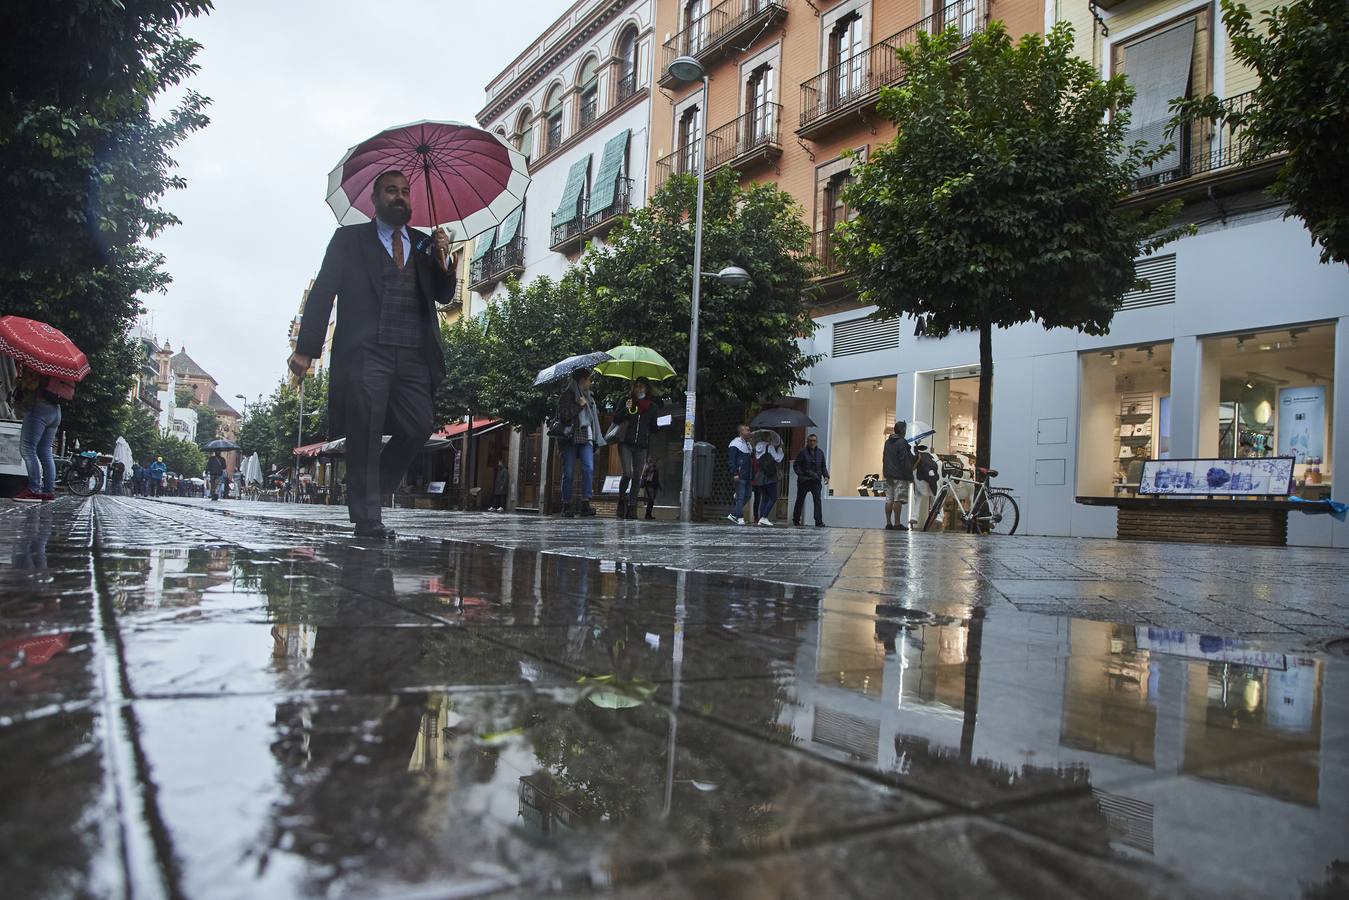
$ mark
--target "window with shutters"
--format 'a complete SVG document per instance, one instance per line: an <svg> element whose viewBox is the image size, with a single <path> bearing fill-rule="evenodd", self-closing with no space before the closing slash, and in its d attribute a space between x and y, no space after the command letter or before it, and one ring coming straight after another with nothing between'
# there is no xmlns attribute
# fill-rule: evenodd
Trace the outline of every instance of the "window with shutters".
<svg viewBox="0 0 1349 900"><path fill-rule="evenodd" d="M631 26L622 33L618 47L617 87L614 104L621 103L637 91L638 52L638 33L636 28Z"/></svg>
<svg viewBox="0 0 1349 900"><path fill-rule="evenodd" d="M745 102L747 127L745 150L754 147L760 143L770 139L775 135L774 120L777 108L773 101L775 72L771 64L764 64L753 70L750 74L745 86Z"/></svg>
<svg viewBox="0 0 1349 900"><path fill-rule="evenodd" d="M682 174L696 173L698 168L698 148L700 137L700 108L694 105L685 110L680 117L678 129L679 150L677 160L677 173Z"/></svg>
<svg viewBox="0 0 1349 900"><path fill-rule="evenodd" d="M1205 95L1210 91L1212 66L1211 11L1206 8L1122 41L1112 47L1112 72L1124 74L1136 91L1126 144L1143 140L1151 149L1174 143L1174 148L1141 174L1157 184L1185 173L1192 154L1204 152L1212 133L1211 125L1182 129L1172 139L1167 136L1171 115L1169 108L1172 100Z"/></svg>
<svg viewBox="0 0 1349 900"><path fill-rule="evenodd" d="M684 6L684 28L687 44L683 52L692 55L697 55L703 49L706 37L706 20L704 16L706 5L704 0L687 0Z"/></svg>
<svg viewBox="0 0 1349 900"><path fill-rule="evenodd" d="M840 19L829 34L827 65L832 75L829 87L831 92L830 100L834 103L842 102L856 93L866 89L865 68L866 59L862 17L860 12L854 12Z"/></svg>
<svg viewBox="0 0 1349 900"><path fill-rule="evenodd" d="M550 93L545 107L546 127L547 131L544 152L550 153L558 149L562 142L562 123L563 111L562 90L560 86L555 86Z"/></svg>
<svg viewBox="0 0 1349 900"><path fill-rule="evenodd" d="M580 100L578 118L578 130L583 130L593 124L598 115L599 93L598 59L592 56L581 67L579 80L580 94Z"/></svg>

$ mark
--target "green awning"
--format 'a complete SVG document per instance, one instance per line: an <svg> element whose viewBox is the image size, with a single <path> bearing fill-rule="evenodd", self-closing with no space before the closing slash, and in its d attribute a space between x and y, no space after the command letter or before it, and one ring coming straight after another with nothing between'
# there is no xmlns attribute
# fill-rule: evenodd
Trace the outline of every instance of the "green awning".
<svg viewBox="0 0 1349 900"><path fill-rule="evenodd" d="M507 216L498 229L494 247L499 248L507 246L517 236L523 213L523 205Z"/></svg>
<svg viewBox="0 0 1349 900"><path fill-rule="evenodd" d="M613 205L617 192L617 181L623 175L624 165L630 133L630 129L626 129L606 142L598 171L593 182L590 203L591 209L596 212L607 209Z"/></svg>
<svg viewBox="0 0 1349 900"><path fill-rule="evenodd" d="M473 255L470 261L476 261L482 258L493 248L495 235L495 228L478 236Z"/></svg>
<svg viewBox="0 0 1349 900"><path fill-rule="evenodd" d="M580 215L580 207L592 154L586 154L571 166L558 209L554 214L552 225L556 227L574 222Z"/></svg>

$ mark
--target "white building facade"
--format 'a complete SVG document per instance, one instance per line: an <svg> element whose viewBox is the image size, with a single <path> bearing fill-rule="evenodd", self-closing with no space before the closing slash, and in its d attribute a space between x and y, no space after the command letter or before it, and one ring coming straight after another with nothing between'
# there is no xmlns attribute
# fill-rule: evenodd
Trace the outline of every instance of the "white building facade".
<svg viewBox="0 0 1349 900"><path fill-rule="evenodd" d="M487 86L487 103L478 115L479 124L506 139L527 157L532 180L524 207L475 243L469 262L469 314L480 313L511 277L527 282L542 275L558 279L590 242L602 242L619 217L641 203L646 191L652 60L653 0L579 0Z"/></svg>

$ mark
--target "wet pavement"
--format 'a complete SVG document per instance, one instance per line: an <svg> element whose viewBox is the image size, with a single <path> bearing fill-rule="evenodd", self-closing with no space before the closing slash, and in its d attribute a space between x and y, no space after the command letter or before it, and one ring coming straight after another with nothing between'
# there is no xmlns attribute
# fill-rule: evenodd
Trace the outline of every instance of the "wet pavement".
<svg viewBox="0 0 1349 900"><path fill-rule="evenodd" d="M7 897L571 896L672 897L1334 897L1349 891L1349 660L1318 648L1345 628L1344 554L1256 552L1252 557L1101 542L971 540L844 531L738 531L461 517L463 541L406 540L375 546L335 530L324 509L300 516L252 505L199 506L103 498L0 510L0 864ZM446 519L400 515L401 533L445 532Z"/></svg>

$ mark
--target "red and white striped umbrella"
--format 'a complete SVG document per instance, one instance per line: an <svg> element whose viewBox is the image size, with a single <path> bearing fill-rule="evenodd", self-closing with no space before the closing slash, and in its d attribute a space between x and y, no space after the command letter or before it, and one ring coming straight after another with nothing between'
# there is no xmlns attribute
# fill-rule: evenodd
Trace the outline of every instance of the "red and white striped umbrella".
<svg viewBox="0 0 1349 900"><path fill-rule="evenodd" d="M414 199L410 225L427 228L443 227L453 241L467 240L497 226L522 204L530 181L524 156L495 134L475 127L455 122L422 121L386 130L348 150L329 177L327 201L342 225L371 221L375 214L371 193L374 180L385 171L398 170L408 178Z"/></svg>
<svg viewBox="0 0 1349 900"><path fill-rule="evenodd" d="M45 323L13 315L0 317L0 353L10 356L41 374L77 382L87 376L91 370L87 357L62 331Z"/></svg>

